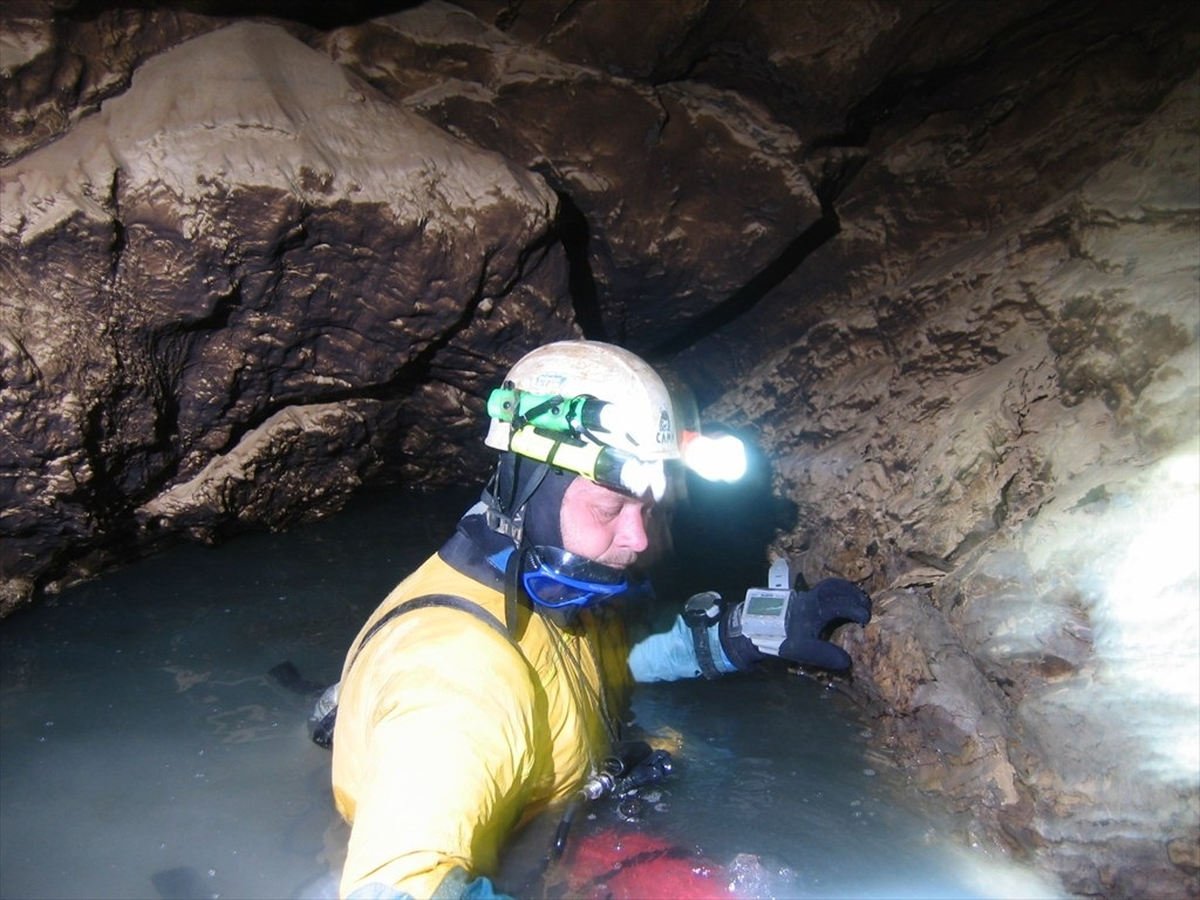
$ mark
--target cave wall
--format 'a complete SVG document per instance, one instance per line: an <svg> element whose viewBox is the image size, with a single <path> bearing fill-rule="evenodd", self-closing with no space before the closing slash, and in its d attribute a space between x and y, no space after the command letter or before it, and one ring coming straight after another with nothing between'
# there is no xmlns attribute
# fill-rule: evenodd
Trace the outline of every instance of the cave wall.
<svg viewBox="0 0 1200 900"><path fill-rule="evenodd" d="M870 704L895 761L967 814L975 840L1033 859L1077 894L1200 896L1199 584L1200 334L1200 22L1190 4L902 2L451 3L257 6L253 18L210 2L128 8L65 2L9 2L0 12L0 180L0 611L181 534L210 541L243 527L280 527L336 509L355 488L382 479L437 486L483 470L481 401L509 362L544 340L581 335L620 342L670 367L693 388L708 418L738 426L771 463L774 489L797 508L773 544L800 561L809 580L834 573L863 583L878 602L872 625L840 635L856 659L852 690Z"/></svg>
<svg viewBox="0 0 1200 900"><path fill-rule="evenodd" d="M1197 453L1200 306L1197 296L1197 81L1188 81L1116 147L1116 158L1027 219L935 256L885 287L863 291L784 348L770 354L708 411L758 431L775 464L778 489L799 502L798 526L778 540L778 550L802 560L809 578L838 573L873 585L880 613L863 632L847 632L857 674L885 710L883 730L920 784L948 794L1013 846L1047 858L1073 888L1099 884L1104 894L1159 896L1171 884L1194 891L1197 808L1197 633L1200 457Z"/></svg>
<svg viewBox="0 0 1200 900"><path fill-rule="evenodd" d="M558 200L542 179L492 152L467 144L380 97L325 56L273 24L239 23L195 38L146 61L125 90L63 135L6 166L3 190L5 337L6 537L0 556L13 596L57 568L65 555L75 570L93 565L80 551L110 557L131 537L148 542L182 531L207 539L244 524L277 526L330 511L384 463L420 483L419 460L456 444L473 453L477 404L502 363L547 339L579 335L564 290L565 256L551 238Z"/></svg>

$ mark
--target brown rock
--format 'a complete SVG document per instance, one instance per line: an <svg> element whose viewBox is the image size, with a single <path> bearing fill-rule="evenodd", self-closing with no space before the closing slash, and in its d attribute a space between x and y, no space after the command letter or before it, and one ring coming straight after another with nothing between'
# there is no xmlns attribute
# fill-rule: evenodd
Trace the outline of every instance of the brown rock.
<svg viewBox="0 0 1200 900"><path fill-rule="evenodd" d="M142 66L129 89L62 139L5 168L3 189L4 293L15 315L5 317L4 380L15 392L3 408L6 528L2 562L5 578L35 579L86 544L128 543L139 522L211 532L243 521L276 526L336 507L362 476L380 467L378 444L407 421L402 405L423 382L454 397L443 441L478 430L463 421L463 403L476 408L507 354L573 330L560 309L562 266L543 243L557 202L540 179L454 139L392 104L277 27L244 24L198 38Z"/></svg>
<svg viewBox="0 0 1200 900"><path fill-rule="evenodd" d="M582 326L594 337L614 339L642 352L657 346L679 329L667 324L705 315L788 249L793 240L821 220L820 205L800 164L804 149L797 135L744 96L688 81L654 87L611 75L600 68L566 63L539 48L519 43L448 3L435 3L330 34L332 56L390 95L451 131L536 171L571 202L564 225L573 255Z"/></svg>
<svg viewBox="0 0 1200 900"><path fill-rule="evenodd" d="M221 26L219 21L174 9L107 9L90 16L55 15L70 11L71 2L12 0L0 6L0 153L0 166L61 136L85 116L95 112L102 101L127 89L134 70L145 60L190 37Z"/></svg>

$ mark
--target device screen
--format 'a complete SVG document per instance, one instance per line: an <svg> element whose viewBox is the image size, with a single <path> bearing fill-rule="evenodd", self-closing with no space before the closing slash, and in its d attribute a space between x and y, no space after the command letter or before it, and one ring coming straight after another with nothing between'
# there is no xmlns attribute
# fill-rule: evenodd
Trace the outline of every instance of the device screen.
<svg viewBox="0 0 1200 900"><path fill-rule="evenodd" d="M778 615L783 610L786 599L786 595L781 596L769 594L757 594L747 599L745 610L746 614L764 616Z"/></svg>

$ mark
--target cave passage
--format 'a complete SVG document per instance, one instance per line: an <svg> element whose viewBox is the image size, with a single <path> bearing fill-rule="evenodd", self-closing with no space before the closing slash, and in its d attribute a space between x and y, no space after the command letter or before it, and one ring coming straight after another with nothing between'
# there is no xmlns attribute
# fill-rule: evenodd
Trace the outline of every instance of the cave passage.
<svg viewBox="0 0 1200 900"><path fill-rule="evenodd" d="M284 660L317 685L336 680L345 650L359 626L387 590L440 543L475 492L423 496L381 493L319 523L281 534L250 534L219 547L183 546L71 590L8 621L0 634L2 843L0 897L327 897L346 831L333 811L328 783L329 755L309 742L304 728L311 697L283 687L265 673ZM604 834L645 833L714 862L737 896L1031 897L1055 895L1022 869L956 842L950 819L925 807L870 742L864 717L840 692L777 671L770 675L644 686L634 702L637 724L648 733L678 738L677 772L635 823L622 820L615 807L599 804L572 829L572 842ZM497 883L517 896L557 896L541 866L558 816L537 820L516 838Z"/></svg>

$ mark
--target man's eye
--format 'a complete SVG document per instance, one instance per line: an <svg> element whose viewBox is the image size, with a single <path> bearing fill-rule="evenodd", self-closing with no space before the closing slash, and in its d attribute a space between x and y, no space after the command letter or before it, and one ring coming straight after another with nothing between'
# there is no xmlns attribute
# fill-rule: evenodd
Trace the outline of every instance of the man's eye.
<svg viewBox="0 0 1200 900"><path fill-rule="evenodd" d="M596 507L597 516L604 521L612 520L618 516L622 510L622 506L618 505L605 505Z"/></svg>

